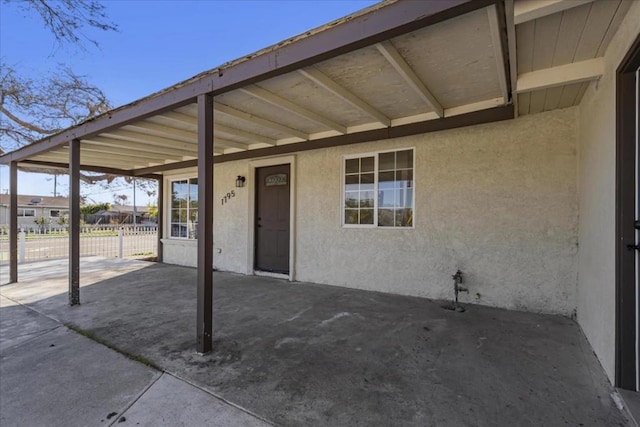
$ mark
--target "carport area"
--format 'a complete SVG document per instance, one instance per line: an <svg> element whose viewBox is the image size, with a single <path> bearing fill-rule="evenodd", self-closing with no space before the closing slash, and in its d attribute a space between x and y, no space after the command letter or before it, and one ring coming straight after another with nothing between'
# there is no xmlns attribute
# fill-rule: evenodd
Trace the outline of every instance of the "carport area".
<svg viewBox="0 0 640 427"><path fill-rule="evenodd" d="M426 299L253 276L214 272L214 349L206 355L197 354L193 326L196 322L196 269L130 260L116 260L92 257L82 259L82 305L68 306L68 262L52 261L20 265L20 283L0 286L0 294L67 325L82 330L122 352L146 359L169 373L186 380L277 425L458 425L568 425L603 426L627 425L627 418L616 408L606 376L577 324L568 318L469 305L464 313L445 310L436 302ZM0 277L8 278L5 267Z"/></svg>

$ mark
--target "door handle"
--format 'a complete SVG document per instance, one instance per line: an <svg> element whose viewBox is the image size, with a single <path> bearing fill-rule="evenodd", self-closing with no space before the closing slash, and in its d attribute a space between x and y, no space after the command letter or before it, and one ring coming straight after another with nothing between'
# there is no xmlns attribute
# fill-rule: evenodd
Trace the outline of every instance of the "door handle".
<svg viewBox="0 0 640 427"><path fill-rule="evenodd" d="M636 230L640 230L640 220L635 220L634 223L634 227Z"/></svg>
<svg viewBox="0 0 640 427"><path fill-rule="evenodd" d="M640 251L640 245L633 245L629 244L626 246L628 250L636 250Z"/></svg>

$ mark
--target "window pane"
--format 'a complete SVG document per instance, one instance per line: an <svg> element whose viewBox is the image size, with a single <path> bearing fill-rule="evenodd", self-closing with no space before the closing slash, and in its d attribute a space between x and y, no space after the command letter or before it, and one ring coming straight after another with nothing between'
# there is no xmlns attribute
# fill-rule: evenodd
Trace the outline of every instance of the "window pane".
<svg viewBox="0 0 640 427"><path fill-rule="evenodd" d="M390 209L379 209L378 212L378 226L383 227L389 226L393 226L394 224L394 210Z"/></svg>
<svg viewBox="0 0 640 427"><path fill-rule="evenodd" d="M381 153L379 156L379 170L382 171L387 170L391 170L395 169L395 152L391 152L389 153Z"/></svg>
<svg viewBox="0 0 640 427"><path fill-rule="evenodd" d="M172 194L176 195L177 196L182 196L186 195L187 191L187 182L188 181L185 180L181 181L176 181L172 182Z"/></svg>
<svg viewBox="0 0 640 427"><path fill-rule="evenodd" d="M396 226L409 227L413 225L413 212L411 208L404 209L400 209L396 210L396 218L395 220Z"/></svg>
<svg viewBox="0 0 640 427"><path fill-rule="evenodd" d="M345 186L346 186L345 190L348 191L357 191L359 188L359 175L347 175L345 178Z"/></svg>
<svg viewBox="0 0 640 427"><path fill-rule="evenodd" d="M399 207L412 208L413 206L413 190L409 189L410 190L402 190L403 192L403 204L399 205Z"/></svg>
<svg viewBox="0 0 640 427"><path fill-rule="evenodd" d="M378 192L378 206L381 207L394 207L395 205L395 190L383 190Z"/></svg>
<svg viewBox="0 0 640 427"><path fill-rule="evenodd" d="M360 212L360 224L373 224L373 209L361 209Z"/></svg>
<svg viewBox="0 0 640 427"><path fill-rule="evenodd" d="M395 188L394 176L394 172L381 172L378 174L379 186L378 184L379 189L386 189Z"/></svg>
<svg viewBox="0 0 640 427"><path fill-rule="evenodd" d="M395 206L398 207L407 207L409 206L406 201L407 197L407 190L400 189L396 189L398 190L395 190Z"/></svg>
<svg viewBox="0 0 640 427"><path fill-rule="evenodd" d="M345 163L345 173L349 174L352 173L358 173L359 171L359 160L361 159L347 159Z"/></svg>
<svg viewBox="0 0 640 427"><path fill-rule="evenodd" d="M191 239L197 239L198 235L198 225L196 221L195 223L191 223L189 226L189 233L188 238Z"/></svg>
<svg viewBox="0 0 640 427"><path fill-rule="evenodd" d="M171 236L173 237L186 238L187 236L187 229L185 225L183 224L171 224Z"/></svg>
<svg viewBox="0 0 640 427"><path fill-rule="evenodd" d="M373 208L374 206L374 192L372 191L367 191L363 192L360 192L360 207L363 208Z"/></svg>
<svg viewBox="0 0 640 427"><path fill-rule="evenodd" d="M172 209L171 212L171 221L174 222L180 222L179 209Z"/></svg>
<svg viewBox="0 0 640 427"><path fill-rule="evenodd" d="M186 194L179 195L177 194L173 194L172 197L172 208L186 208Z"/></svg>
<svg viewBox="0 0 640 427"><path fill-rule="evenodd" d="M24 216L27 217L31 217L35 216L35 210L31 209L25 209L24 212Z"/></svg>
<svg viewBox="0 0 640 427"><path fill-rule="evenodd" d="M413 169L413 150L405 150L396 152L396 169Z"/></svg>
<svg viewBox="0 0 640 427"><path fill-rule="evenodd" d="M354 209L346 209L345 212L345 224L358 224L358 210Z"/></svg>
<svg viewBox="0 0 640 427"><path fill-rule="evenodd" d="M398 182L397 184L397 188L413 188L413 170L400 170L396 172L396 178Z"/></svg>
<svg viewBox="0 0 640 427"><path fill-rule="evenodd" d="M189 192L190 206L195 207L197 207L198 195L198 189L197 178L191 178L189 182Z"/></svg>
<svg viewBox="0 0 640 427"><path fill-rule="evenodd" d="M373 172L374 170L374 157L366 157L361 159L361 167L360 172Z"/></svg>
<svg viewBox="0 0 640 427"><path fill-rule="evenodd" d="M361 183L360 190L373 190L374 188L374 183L375 175L372 173L366 173L368 174L363 174L360 176L361 180L360 181Z"/></svg>
<svg viewBox="0 0 640 427"><path fill-rule="evenodd" d="M345 195L345 207L350 208L358 208L359 194L356 190L356 192L346 192Z"/></svg>

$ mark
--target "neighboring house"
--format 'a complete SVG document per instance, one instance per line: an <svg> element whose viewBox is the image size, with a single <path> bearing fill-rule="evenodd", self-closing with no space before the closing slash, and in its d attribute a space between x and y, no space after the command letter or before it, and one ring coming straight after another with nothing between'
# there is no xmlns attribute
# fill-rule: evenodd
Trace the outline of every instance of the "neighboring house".
<svg viewBox="0 0 640 427"><path fill-rule="evenodd" d="M18 223L19 227L30 228L37 228L41 227L34 221L40 218L45 218L47 227L50 226L54 228L59 228L58 219L64 215L68 215L68 211L69 201L67 197L52 197L29 195L18 195ZM9 224L9 194L2 194L0 197L0 224L6 225Z"/></svg>
<svg viewBox="0 0 640 427"><path fill-rule="evenodd" d="M470 292L465 302L576 317L613 384L638 390L638 304L634 218L638 191L636 138L638 70L640 63L640 1L612 0L580 1L522 1L390 2L373 7L222 66L40 142L0 157L0 163L48 167L78 162L86 169L159 179L161 185L162 261L198 267L198 351L207 352L211 343L210 250L215 268L246 274L275 274L289 279L433 298L452 298L452 274L461 269Z"/></svg>
<svg viewBox="0 0 640 427"><path fill-rule="evenodd" d="M109 210L102 210L90 215L83 215L85 222L89 224L132 224L134 216L134 207L131 205L121 205L113 204ZM148 206L136 206L135 212L136 224L141 224L146 225L155 223L154 219L150 218Z"/></svg>

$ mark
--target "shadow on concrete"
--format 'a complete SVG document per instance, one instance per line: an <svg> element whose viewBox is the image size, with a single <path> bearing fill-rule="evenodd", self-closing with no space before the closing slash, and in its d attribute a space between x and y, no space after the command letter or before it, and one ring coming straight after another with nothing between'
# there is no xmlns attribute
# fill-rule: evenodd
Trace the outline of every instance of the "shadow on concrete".
<svg viewBox="0 0 640 427"><path fill-rule="evenodd" d="M93 259L83 260L81 306L67 306L66 271L55 264L31 265L21 283L0 287L1 293L53 318L87 331L123 351L146 358L166 370L275 423L283 425L434 425L439 426L554 425L615 426L629 423L610 399L611 386L575 321L561 317L526 313L469 305L465 313L451 312L426 299L218 272L214 273L214 351L202 357L195 353L196 269L150 263Z"/></svg>

